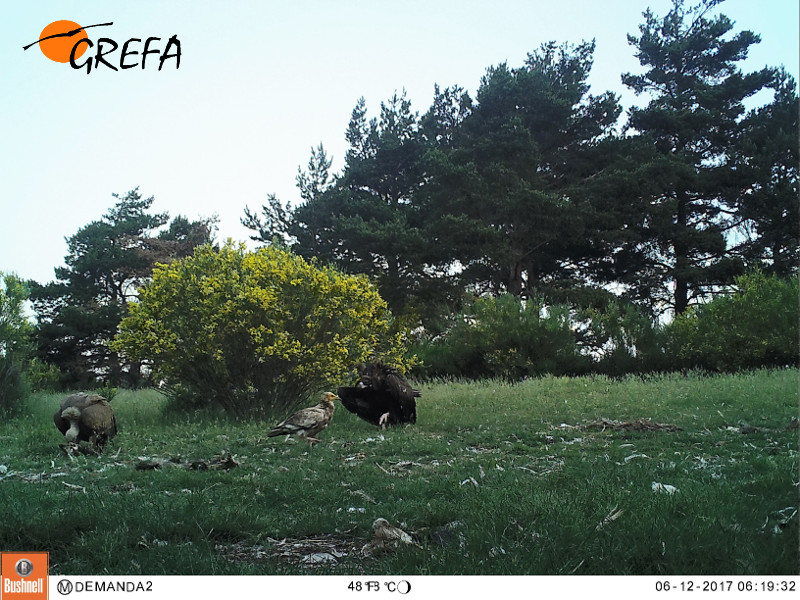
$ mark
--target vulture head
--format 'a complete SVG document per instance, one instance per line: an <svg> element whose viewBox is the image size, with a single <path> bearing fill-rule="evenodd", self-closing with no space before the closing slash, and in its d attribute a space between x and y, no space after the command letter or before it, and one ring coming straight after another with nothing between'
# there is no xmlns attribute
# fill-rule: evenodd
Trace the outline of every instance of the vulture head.
<svg viewBox="0 0 800 600"><path fill-rule="evenodd" d="M81 411L72 405L61 412L61 418L69 423L69 429L63 434L68 442L76 442L77 439L80 433L80 421Z"/></svg>
<svg viewBox="0 0 800 600"><path fill-rule="evenodd" d="M116 421L113 410L106 399L96 394L77 393L66 397L61 403L53 418L55 426L64 435L67 442L76 443L83 441L90 442L97 450L102 451L104 446L117 432Z"/></svg>

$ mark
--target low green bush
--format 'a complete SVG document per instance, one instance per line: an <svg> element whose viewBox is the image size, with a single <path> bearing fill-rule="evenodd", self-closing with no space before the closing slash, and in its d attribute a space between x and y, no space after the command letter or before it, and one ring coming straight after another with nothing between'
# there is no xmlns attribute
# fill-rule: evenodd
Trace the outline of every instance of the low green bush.
<svg viewBox="0 0 800 600"><path fill-rule="evenodd" d="M789 366L798 364L798 278L783 279L756 271L737 278L734 293L717 297L707 304L690 308L685 314L679 316L666 328L668 353L673 359L672 368L693 368L728 372L765 366Z"/></svg>
<svg viewBox="0 0 800 600"><path fill-rule="evenodd" d="M547 306L536 300L523 301L511 295L502 295L497 297L482 297L469 302L463 313L454 318L452 324L445 333L422 344L418 354L424 366L422 373L429 377L499 378L517 380L524 377L548 373L557 374L573 374L585 372L591 366L591 359L581 354L575 340L569 308L564 306Z"/></svg>
<svg viewBox="0 0 800 600"><path fill-rule="evenodd" d="M593 358L592 371L606 375L617 377L628 374L669 370L665 360L663 330L637 306L624 301L614 300L601 306L585 308L577 311L575 333L577 341L581 348Z"/></svg>
<svg viewBox="0 0 800 600"><path fill-rule="evenodd" d="M44 391L56 391L63 389L62 378L62 373L57 366L45 362L34 356L28 363L25 369L25 377L33 392Z"/></svg>
<svg viewBox="0 0 800 600"><path fill-rule="evenodd" d="M627 374L695 370L727 372L765 367L798 366L800 350L798 323L798 278L783 279L756 271L737 279L735 288L705 304L692 307L667 325L656 323L637 306L617 299L611 299L588 306L549 305L537 300L523 300L510 295L478 298L467 304L463 312L453 318L443 333L419 343L418 353L423 366L416 371L422 377L502 378L512 380L544 374L565 375L596 373L617 377Z"/></svg>
<svg viewBox="0 0 800 600"><path fill-rule="evenodd" d="M22 401L27 397L29 390L22 375L22 371L21 364L9 356L0 355L0 415L11 415L16 413Z"/></svg>

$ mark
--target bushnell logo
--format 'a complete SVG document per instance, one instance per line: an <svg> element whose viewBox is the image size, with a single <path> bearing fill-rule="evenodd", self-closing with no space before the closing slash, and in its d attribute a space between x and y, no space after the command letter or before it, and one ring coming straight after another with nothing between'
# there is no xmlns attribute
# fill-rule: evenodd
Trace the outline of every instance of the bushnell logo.
<svg viewBox="0 0 800 600"><path fill-rule="evenodd" d="M0 557L0 580L2 584L0 588L0 596L4 600L47 600L48 594L47 586L48 580L48 552L1 552Z"/></svg>
<svg viewBox="0 0 800 600"><path fill-rule="evenodd" d="M26 558L23 558L18 561L15 566L15 571L20 577L24 578L30 576L33 572L34 568L32 562Z"/></svg>

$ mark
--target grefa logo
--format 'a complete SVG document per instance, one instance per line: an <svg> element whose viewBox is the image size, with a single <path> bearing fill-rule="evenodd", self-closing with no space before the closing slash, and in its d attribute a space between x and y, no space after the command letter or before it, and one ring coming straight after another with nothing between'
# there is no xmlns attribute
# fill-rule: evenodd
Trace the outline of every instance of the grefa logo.
<svg viewBox="0 0 800 600"><path fill-rule="evenodd" d="M162 70L168 60L177 70L180 66L181 54L181 44L176 34L172 35L162 47L162 37L131 38L121 44L109 37L99 37L96 42L91 40L86 30L92 28L112 26L113 22L82 26L71 20L59 20L51 23L44 28L36 41L22 47L26 51L37 44L43 54L52 61L60 63L69 63L74 70L84 69L87 74L102 67L116 71L139 67L144 70L148 65L154 65L158 56L158 71ZM78 63L88 50L92 50L86 59Z"/></svg>

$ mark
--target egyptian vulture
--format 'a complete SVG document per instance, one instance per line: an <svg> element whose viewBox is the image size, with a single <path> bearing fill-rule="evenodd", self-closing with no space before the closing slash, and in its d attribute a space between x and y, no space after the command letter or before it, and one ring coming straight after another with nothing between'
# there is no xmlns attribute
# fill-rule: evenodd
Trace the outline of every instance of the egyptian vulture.
<svg viewBox="0 0 800 600"><path fill-rule="evenodd" d="M54 424L70 443L78 443L82 441L90 442L98 451L102 451L107 441L117 434L117 426L115 417L112 407L105 398L97 394L78 393L65 397L53 417Z"/></svg>
<svg viewBox="0 0 800 600"><path fill-rule="evenodd" d="M416 398L421 396L420 392L412 388L396 368L378 362L368 365L360 365L358 369L360 377L356 387L340 387L337 391L339 398L346 409L368 422L385 429L387 425L395 425L405 423L416 423Z"/></svg>
<svg viewBox="0 0 800 600"><path fill-rule="evenodd" d="M315 406L303 409L293 414L271 429L267 435L271 437L282 435L294 435L309 442L311 448L315 442L321 441L314 437L330 424L335 409L334 400L339 399L337 395L325 391L320 402Z"/></svg>
<svg viewBox="0 0 800 600"><path fill-rule="evenodd" d="M362 547L362 554L366 557L375 557L384 552L396 550L403 545L407 545L422 548L406 531L392 525L384 518L378 518L373 523L373 538L366 545Z"/></svg>

